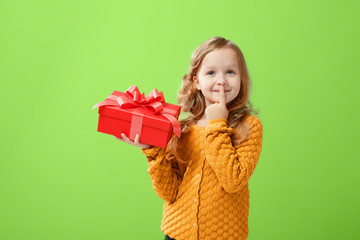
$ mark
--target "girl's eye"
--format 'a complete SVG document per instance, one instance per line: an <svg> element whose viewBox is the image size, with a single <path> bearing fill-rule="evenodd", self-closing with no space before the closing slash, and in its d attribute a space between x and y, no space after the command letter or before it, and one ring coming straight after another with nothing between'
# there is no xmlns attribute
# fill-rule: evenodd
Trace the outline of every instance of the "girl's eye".
<svg viewBox="0 0 360 240"><path fill-rule="evenodd" d="M206 74L209 75L214 75L216 73L214 71L210 71Z"/></svg>
<svg viewBox="0 0 360 240"><path fill-rule="evenodd" d="M236 74L231 70L230 70L226 72L229 74Z"/></svg>

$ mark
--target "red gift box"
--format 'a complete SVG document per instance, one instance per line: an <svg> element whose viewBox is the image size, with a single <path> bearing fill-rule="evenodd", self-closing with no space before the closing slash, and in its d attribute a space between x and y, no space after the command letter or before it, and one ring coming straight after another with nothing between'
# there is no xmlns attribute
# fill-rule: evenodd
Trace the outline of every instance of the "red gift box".
<svg viewBox="0 0 360 240"><path fill-rule="evenodd" d="M180 125L177 119L180 113L181 106L166 103L162 93L154 89L150 94L145 97L144 94L140 94L140 92L136 86L131 86L125 93L117 91L115 91L104 101L95 105L93 108L99 107L99 114L98 131L120 137L122 133L134 141L136 134L139 134L139 142L159 147L166 148L167 144L174 133L180 138L181 130Z"/></svg>

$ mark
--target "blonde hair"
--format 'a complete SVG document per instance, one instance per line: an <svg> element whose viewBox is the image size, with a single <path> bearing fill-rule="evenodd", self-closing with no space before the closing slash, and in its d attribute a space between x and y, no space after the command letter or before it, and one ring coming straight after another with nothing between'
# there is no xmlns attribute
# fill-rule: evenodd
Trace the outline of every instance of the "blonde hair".
<svg viewBox="0 0 360 240"><path fill-rule="evenodd" d="M233 42L221 37L213 37L204 42L193 52L189 66L188 73L183 76L181 89L178 95L178 104L182 107L182 111L188 114L188 117L180 121L182 132L185 132L202 117L205 111L205 99L201 91L197 89L194 83L193 78L196 74L204 58L208 53L221 48L229 48L235 51L239 63L240 81L241 81L239 93L236 98L227 104L227 108L229 113L227 121L228 122L228 126L234 129L231 139L235 147L239 143L249 135L249 129L243 122L246 116L252 114L257 115L257 112L253 108L249 99L251 84L248 71L244 57L239 47ZM171 149L174 149L177 142L177 138L173 137L170 144Z"/></svg>

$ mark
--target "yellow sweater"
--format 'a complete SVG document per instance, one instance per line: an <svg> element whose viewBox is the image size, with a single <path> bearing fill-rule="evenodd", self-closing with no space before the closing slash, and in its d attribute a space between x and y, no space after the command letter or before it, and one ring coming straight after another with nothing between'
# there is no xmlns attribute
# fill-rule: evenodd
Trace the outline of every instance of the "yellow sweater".
<svg viewBox="0 0 360 240"><path fill-rule="evenodd" d="M190 161L183 175L181 170L183 166L168 149L154 147L142 150L147 156L149 167L148 171L155 191L164 200L163 215L161 230L170 237L177 240L208 239L247 239L248 231L249 195L248 181L254 170L258 161L262 144L262 124L257 117L250 115L244 120L248 122L250 129L250 135L237 146L233 146L230 139L233 129L228 127L226 119L217 119L209 121L206 128L195 125L191 127L190 131L182 134L177 146L177 156L181 159Z"/></svg>

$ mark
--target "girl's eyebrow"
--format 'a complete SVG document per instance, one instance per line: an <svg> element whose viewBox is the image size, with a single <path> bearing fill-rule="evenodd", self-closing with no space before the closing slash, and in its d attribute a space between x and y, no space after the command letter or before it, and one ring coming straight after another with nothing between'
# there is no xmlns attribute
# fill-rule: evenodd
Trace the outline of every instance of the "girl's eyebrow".
<svg viewBox="0 0 360 240"><path fill-rule="evenodd" d="M233 64L232 64L226 67L230 68L237 68L237 66Z"/></svg>
<svg viewBox="0 0 360 240"><path fill-rule="evenodd" d="M231 68L229 69L233 68L235 69L238 67L234 64L232 64L227 66L225 67L227 68ZM216 69L216 66L206 66L205 69L206 70L212 69Z"/></svg>
<svg viewBox="0 0 360 240"><path fill-rule="evenodd" d="M213 66L206 66L205 68L206 70L211 69L215 69L217 67Z"/></svg>

